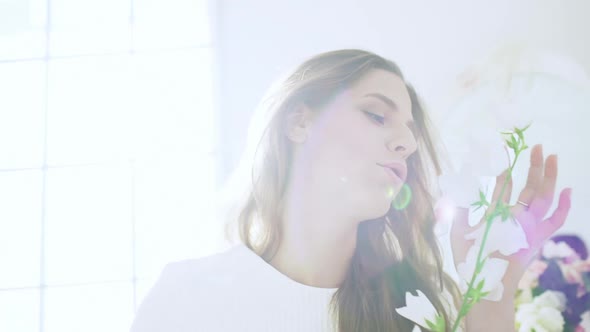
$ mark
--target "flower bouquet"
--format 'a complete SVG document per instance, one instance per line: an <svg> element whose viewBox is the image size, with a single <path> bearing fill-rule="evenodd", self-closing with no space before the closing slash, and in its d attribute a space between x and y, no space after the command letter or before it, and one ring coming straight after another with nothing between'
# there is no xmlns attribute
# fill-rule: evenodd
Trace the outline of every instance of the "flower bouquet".
<svg viewBox="0 0 590 332"><path fill-rule="evenodd" d="M435 207L437 224L435 230L439 237L450 235L450 241L462 255L467 248L466 257L455 257L456 279L462 297L460 307L450 309L451 332L462 331L469 311L480 301L501 302L504 294L504 277L511 261L518 267L519 259L528 262L549 235L549 226L562 224L566 213L543 220L528 210L529 202L516 201L521 205L519 213L515 213L517 205L510 205L507 184L512 177L518 159L528 147L523 136L533 119L538 119L537 134L549 132L561 118L571 122L576 113L567 114L554 112L553 100L570 100L572 106L586 107L590 81L568 58L532 51L528 53L518 47L509 47L466 73L457 93L451 94L452 103L440 121L445 144L452 156L450 164L439 177L441 195ZM582 272L589 264L585 255L580 253L577 257L569 255L552 262L547 259L539 263L534 262L529 271L537 274L536 278L546 271L548 279L533 286L524 287L518 292L516 322L519 331L529 332L560 331L590 332L590 312L588 307L589 273ZM426 329L438 332L446 332L446 323L422 292L406 293L406 306L395 309L399 314L416 323L414 330ZM559 197L563 212L569 210L571 190ZM551 252L553 246L564 247L555 239L540 251ZM577 280L576 285L559 288L569 280ZM498 181L497 176L501 171L506 181ZM512 292L517 281L508 279L515 282L509 285ZM561 275L562 279L554 279L553 274ZM462 218L455 218L460 208Z"/></svg>
<svg viewBox="0 0 590 332"><path fill-rule="evenodd" d="M555 236L543 247L538 256L531 264L520 282L516 298L516 323L518 332L543 331L557 331L590 332L590 261L587 249L582 239L575 235Z"/></svg>

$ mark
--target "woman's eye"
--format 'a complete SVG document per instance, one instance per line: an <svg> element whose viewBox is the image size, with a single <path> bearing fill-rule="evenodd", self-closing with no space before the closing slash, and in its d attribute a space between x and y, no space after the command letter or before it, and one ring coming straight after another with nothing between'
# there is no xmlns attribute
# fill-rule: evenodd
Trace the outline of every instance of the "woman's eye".
<svg viewBox="0 0 590 332"><path fill-rule="evenodd" d="M384 124L385 120L385 117L379 115L366 111L364 111L364 113L375 121L376 121L381 124Z"/></svg>

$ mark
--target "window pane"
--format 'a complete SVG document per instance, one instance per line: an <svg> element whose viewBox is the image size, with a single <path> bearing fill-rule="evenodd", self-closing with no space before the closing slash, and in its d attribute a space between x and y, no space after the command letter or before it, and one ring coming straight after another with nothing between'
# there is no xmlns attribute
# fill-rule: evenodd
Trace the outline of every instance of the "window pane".
<svg viewBox="0 0 590 332"><path fill-rule="evenodd" d="M134 155L138 157L174 151L210 152L214 145L211 64L211 51L190 51L168 52L159 54L116 57L91 57L80 59L54 61L50 63L48 155L50 164L89 162L125 158Z"/></svg>
<svg viewBox="0 0 590 332"><path fill-rule="evenodd" d="M135 49L150 49L168 47L176 47L202 45L210 43L210 35L208 13L207 0L136 0L134 3L134 29L133 36Z"/></svg>
<svg viewBox="0 0 590 332"><path fill-rule="evenodd" d="M148 293L154 285L160 275L156 274L155 276L148 279L141 279L136 282L136 286L135 305L136 303L135 311L138 311L137 310L145 298Z"/></svg>
<svg viewBox="0 0 590 332"><path fill-rule="evenodd" d="M89 163L126 157L129 153L128 141L131 135L130 128L132 128L129 116L131 110L129 91L129 58L125 56L106 56L104 57L90 57L62 60L55 60L50 63L48 118L48 163L52 165L66 163Z"/></svg>
<svg viewBox="0 0 590 332"><path fill-rule="evenodd" d="M23 171L19 172L0 172L0 201L2 205L0 212L0 264L1 268L0 279L0 288L27 287L39 285L40 279L40 226L41 222L42 176L41 171Z"/></svg>
<svg viewBox="0 0 590 332"><path fill-rule="evenodd" d="M130 46L130 28L129 24L130 10L130 1L108 0L97 1L87 0L51 0L51 23L50 52L51 56L64 55L111 52L128 50Z"/></svg>
<svg viewBox="0 0 590 332"><path fill-rule="evenodd" d="M46 37L45 28L47 12L45 0L30 0L26 1L18 0L2 0L0 3L0 46L0 60L42 57L45 56Z"/></svg>
<svg viewBox="0 0 590 332"><path fill-rule="evenodd" d="M45 317L44 327L46 332L102 332L106 331L113 332L128 332L133 318L133 300L132 285L128 283L64 287L51 287L46 290Z"/></svg>
<svg viewBox="0 0 590 332"><path fill-rule="evenodd" d="M221 228L211 217L212 195L215 183L215 166L213 157L208 156L186 155L177 157L167 155L164 160L154 160L137 166L136 187L136 212L137 258L138 277L149 278L159 274L167 262L201 256L214 250L219 241Z"/></svg>
<svg viewBox="0 0 590 332"><path fill-rule="evenodd" d="M47 175L47 225L46 230L47 284L54 284L93 281L130 279L132 275L132 231L131 212L132 208L131 193L131 174L128 165L121 166L95 166L49 169Z"/></svg>
<svg viewBox="0 0 590 332"><path fill-rule="evenodd" d="M32 290L18 290L0 291L0 331L39 331L39 289L34 289Z"/></svg>
<svg viewBox="0 0 590 332"><path fill-rule="evenodd" d="M138 55L133 58L134 70L132 77L134 90L133 106L129 110L135 113L132 117L134 121L130 129L136 156L141 157L175 152L184 153L207 153L214 149L214 119L212 81L212 65L211 52L207 50L167 52L149 55Z"/></svg>
<svg viewBox="0 0 590 332"><path fill-rule="evenodd" d="M0 89L1 93L0 104L0 168L41 167L43 157L45 85L44 87L45 64L41 61L30 61L32 62L8 63L0 64Z"/></svg>

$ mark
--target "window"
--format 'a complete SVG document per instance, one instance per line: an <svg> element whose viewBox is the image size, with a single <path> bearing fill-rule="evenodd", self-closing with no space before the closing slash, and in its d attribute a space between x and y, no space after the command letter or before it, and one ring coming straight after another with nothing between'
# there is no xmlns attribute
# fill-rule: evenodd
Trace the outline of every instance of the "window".
<svg viewBox="0 0 590 332"><path fill-rule="evenodd" d="M217 228L209 222L210 204L207 200L216 187L216 150L213 99L213 42L210 36L210 0L27 0L0 0L0 175L0 331L128 331L135 310L167 262L198 256L210 252L217 244L211 235Z"/></svg>

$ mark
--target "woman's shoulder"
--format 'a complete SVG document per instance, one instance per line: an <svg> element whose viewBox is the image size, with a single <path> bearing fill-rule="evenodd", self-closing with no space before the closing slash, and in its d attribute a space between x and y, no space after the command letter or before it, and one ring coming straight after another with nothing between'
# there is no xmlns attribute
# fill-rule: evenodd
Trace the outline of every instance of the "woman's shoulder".
<svg viewBox="0 0 590 332"><path fill-rule="evenodd" d="M238 276L243 275L247 271L251 273L256 269L258 257L243 244L239 244L219 252L202 257L171 262L165 265L152 290L164 289L168 292L173 292L176 290L184 294L199 291L204 289L210 291L216 287L221 287L234 285Z"/></svg>
<svg viewBox="0 0 590 332"><path fill-rule="evenodd" d="M240 244L219 252L202 257L171 262L167 264L162 270L161 277L167 276L168 278L206 281L210 277L218 278L222 275L233 272L248 263L249 255L248 248Z"/></svg>
<svg viewBox="0 0 590 332"><path fill-rule="evenodd" d="M237 245L222 252L199 258L182 260L168 263L163 269L156 281L141 303L136 314L131 331L163 331L167 330L182 331L188 321L198 312L220 301L229 294L236 286L234 281L239 280L236 276L241 274L250 267L253 253L243 245Z"/></svg>

